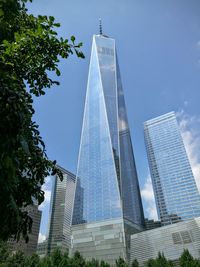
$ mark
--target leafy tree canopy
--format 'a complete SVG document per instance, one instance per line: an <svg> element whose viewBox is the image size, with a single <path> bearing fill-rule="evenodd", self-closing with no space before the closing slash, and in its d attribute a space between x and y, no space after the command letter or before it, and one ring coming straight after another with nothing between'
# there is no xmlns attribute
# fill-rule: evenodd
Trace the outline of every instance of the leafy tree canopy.
<svg viewBox="0 0 200 267"><path fill-rule="evenodd" d="M27 13L26 4L27 0L0 0L0 122L0 186L1 190L0 199L0 239L7 240L12 234L19 239L21 233L28 240L27 234L31 227L32 220L24 209L26 206L31 205L35 200L40 205L44 199L44 192L40 189L46 176L57 174L62 178L62 174L56 166L56 162L49 160L45 152L45 145L39 133L38 126L32 119L34 113L32 96L40 96L45 94L45 90L58 82L50 78L49 73L54 72L57 76L61 75L58 66L60 58L65 58L74 53L80 58L84 58L83 53L79 50L83 43L75 44L75 38L73 35L70 40L57 36L56 28L60 26L52 16L35 16Z"/></svg>
<svg viewBox="0 0 200 267"><path fill-rule="evenodd" d="M159 252L157 257L156 259L152 259L148 260L146 266L149 267L174 267L174 265L171 261L166 259L164 255L164 254Z"/></svg>
<svg viewBox="0 0 200 267"><path fill-rule="evenodd" d="M0 241L0 267L57 267L55 266L62 267L110 267L112 266L104 261L99 261L95 259L89 260L84 259L79 252L74 252L76 253L72 256L70 258L67 252L64 253L57 249L50 254L43 258L39 258L38 254L34 254L31 256L26 256L20 251L14 254L9 251L8 246L4 243ZM187 249L182 254L179 260L179 267L200 267L200 263L198 259L194 259L191 255ZM157 259L150 259L145 266L152 267L170 267L174 266L171 261L167 260L163 254L159 253ZM139 267L138 261L134 260L129 266L121 257L116 262L116 267L125 267L130 266Z"/></svg>
<svg viewBox="0 0 200 267"><path fill-rule="evenodd" d="M119 267L128 267L128 265L124 259L120 257L118 258L120 259L116 260L116 266Z"/></svg>
<svg viewBox="0 0 200 267"><path fill-rule="evenodd" d="M137 260L138 259L134 259L132 263L131 262L131 267L139 267L139 264Z"/></svg>
<svg viewBox="0 0 200 267"><path fill-rule="evenodd" d="M180 267L200 267L200 261L196 259L193 258L193 257L187 249L186 248L182 254L179 260Z"/></svg>

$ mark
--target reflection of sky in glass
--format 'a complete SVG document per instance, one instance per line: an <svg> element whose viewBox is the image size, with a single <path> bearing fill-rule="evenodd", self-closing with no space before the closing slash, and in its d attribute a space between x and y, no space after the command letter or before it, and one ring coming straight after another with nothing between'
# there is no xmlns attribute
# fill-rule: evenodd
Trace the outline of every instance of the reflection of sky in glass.
<svg viewBox="0 0 200 267"><path fill-rule="evenodd" d="M178 221L184 219L188 219L200 216L200 196L194 179L189 161L186 152L174 112L172 112L146 122L144 125L145 133L145 138L151 172L158 213L164 224L167 224L174 221Z"/></svg>
<svg viewBox="0 0 200 267"><path fill-rule="evenodd" d="M63 180L61 181L58 176L53 177L53 187L51 200L50 211L49 229L48 238L48 253L53 251L59 244L63 246L63 248L69 248L71 243L70 234L70 225L73 208L73 199L75 188L75 183L76 177L70 172L66 171L62 168L59 169L63 172Z"/></svg>
<svg viewBox="0 0 200 267"><path fill-rule="evenodd" d="M124 217L138 224L144 224L144 218L140 192L137 174L134 157L132 146L131 138L128 125L128 121L126 112L125 103L121 81L119 68L118 61L116 62L117 76L117 81L118 103L118 118L119 130L120 150L120 154L121 180L123 211Z"/></svg>
<svg viewBox="0 0 200 267"><path fill-rule="evenodd" d="M114 161L107 117L103 92L102 84L98 62L96 46L94 41L92 51L86 100L81 144L80 148L79 163L77 175L80 180L80 184L83 189L83 222L90 222L119 217L121 217L122 213L120 205L115 204L120 202L119 192ZM74 224L81 223L77 219L79 214L76 215L76 204L75 206L73 221Z"/></svg>
<svg viewBox="0 0 200 267"><path fill-rule="evenodd" d="M74 206L73 220L72 224L78 224L86 222L91 222L114 218L122 217L123 216L138 224L142 224L143 214L135 165L132 150L132 146L129 133L124 101L120 78L118 65L116 61L115 44L114 39L108 38L101 36L94 36L92 50L88 82L82 133L80 148L77 174L78 180ZM123 127L123 133L119 135L119 127L122 128L118 117L125 119L126 128Z"/></svg>
<svg viewBox="0 0 200 267"><path fill-rule="evenodd" d="M114 148L117 155L118 157L119 155L118 130L116 129L118 128L117 121L117 93L116 88L117 84L116 77L116 72L115 67L116 65L115 60L116 60L114 55L115 53L114 48L115 50L115 43L113 39L103 38L96 38L96 42L98 54L98 58L101 75L102 84L106 107L106 110L108 118L112 143L113 148Z"/></svg>

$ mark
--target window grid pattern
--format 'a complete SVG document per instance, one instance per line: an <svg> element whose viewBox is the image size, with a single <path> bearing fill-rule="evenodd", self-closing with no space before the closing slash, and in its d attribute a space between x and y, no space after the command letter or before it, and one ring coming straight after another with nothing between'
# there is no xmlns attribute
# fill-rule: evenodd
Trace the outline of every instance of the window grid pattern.
<svg viewBox="0 0 200 267"><path fill-rule="evenodd" d="M103 36L95 35L93 41L90 64L87 90L83 123L77 173L77 181L72 224L78 224L94 222L117 218L125 217L131 221L136 223L142 226L144 220L138 181L133 154L132 147L126 114L123 93L115 49L115 42L112 38L107 38ZM124 122L121 121L125 118Z"/></svg>
<svg viewBox="0 0 200 267"><path fill-rule="evenodd" d="M144 128L145 140L149 163L157 208L157 210L163 225L200 216L200 195L197 188L190 164L186 152L176 118L174 111L169 113L144 123Z"/></svg>
<svg viewBox="0 0 200 267"><path fill-rule="evenodd" d="M58 176L52 177L54 179L51 200L50 212L49 229L48 239L47 250L49 254L51 252L58 247L60 247L63 251L70 248L71 244L71 222L73 203L75 188L75 181L76 177L71 173L60 167L59 167L63 174L63 178L62 182Z"/></svg>

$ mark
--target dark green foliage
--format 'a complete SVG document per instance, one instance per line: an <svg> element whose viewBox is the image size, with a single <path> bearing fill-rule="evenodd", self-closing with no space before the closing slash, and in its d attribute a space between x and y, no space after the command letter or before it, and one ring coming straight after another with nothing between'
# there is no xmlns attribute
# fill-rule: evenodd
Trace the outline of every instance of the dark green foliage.
<svg viewBox="0 0 200 267"><path fill-rule="evenodd" d="M76 251L74 254L73 259L73 266L76 267L82 267L86 266L86 261L85 260L79 252L80 251Z"/></svg>
<svg viewBox="0 0 200 267"><path fill-rule="evenodd" d="M99 267L100 265L99 266L99 261L95 259L91 259L93 260L87 262L85 266L88 267Z"/></svg>
<svg viewBox="0 0 200 267"><path fill-rule="evenodd" d="M69 257L68 252L63 253L58 249L49 255L41 259L35 254L31 256L27 257L20 251L16 253L12 254L9 250L5 243L1 242L0 245L0 267L111 267L111 265L103 261L99 261L95 259L88 261L85 260L78 251L71 257ZM200 267L200 263L199 260L193 258L187 250L185 250L179 259L180 267ZM163 253L159 253L157 259L150 259L145 266L150 267L173 267L172 262L166 259ZM120 257L116 262L116 267L128 267L129 265ZM133 267L139 267L138 261L135 259L130 266Z"/></svg>
<svg viewBox="0 0 200 267"><path fill-rule="evenodd" d="M60 58L65 58L74 53L79 57L84 58L83 54L79 49L83 43L75 44L75 37L71 37L71 41L63 38L58 38L55 29L60 26L53 17L41 16L36 17L28 13L25 6L26 0L0 0L0 122L0 186L1 190L0 199L0 240L7 240L10 236L14 236L19 240L21 233L28 242L28 233L31 229L32 219L28 215L24 208L33 203L33 199L37 200L38 204L42 203L44 199L44 192L40 189L46 176L57 174L62 180L62 174L56 166L56 162L49 160L45 152L45 145L39 133L38 126L32 119L34 113L32 95L39 96L45 94L45 89L50 87L54 84L59 84L57 81L50 78L49 73L54 72L57 76L61 75L58 66Z"/></svg>
<svg viewBox="0 0 200 267"><path fill-rule="evenodd" d="M0 242L0 267L5 266L2 264L6 263L7 260L9 256L9 251L6 243L1 241Z"/></svg>
<svg viewBox="0 0 200 267"><path fill-rule="evenodd" d="M128 265L123 258L120 257L117 261L116 259L116 266L119 267L128 267Z"/></svg>
<svg viewBox="0 0 200 267"><path fill-rule="evenodd" d="M196 259L194 259L192 255L191 255L187 249L186 248L182 254L179 260L180 267L200 267L200 261Z"/></svg>
<svg viewBox="0 0 200 267"><path fill-rule="evenodd" d="M40 267L40 259L38 255L37 254L33 254L32 256L26 258L25 262L25 266L28 267Z"/></svg>
<svg viewBox="0 0 200 267"><path fill-rule="evenodd" d="M13 254L13 256L8 258L7 265L5 266L10 267L26 267L26 257L25 257L23 252L19 251L17 251L17 252Z"/></svg>
<svg viewBox="0 0 200 267"><path fill-rule="evenodd" d="M157 265L156 264L156 260L154 259L149 259L146 264L147 267L156 267Z"/></svg>
<svg viewBox="0 0 200 267"><path fill-rule="evenodd" d="M62 257L62 259L60 263L59 267L68 267L72 266L71 262L69 261L72 260L68 257L68 253L64 253Z"/></svg>
<svg viewBox="0 0 200 267"><path fill-rule="evenodd" d="M110 267L110 265L104 261L101 261L100 263L100 267Z"/></svg>
<svg viewBox="0 0 200 267"><path fill-rule="evenodd" d="M131 267L139 267L139 264L137 260L138 259L134 259L132 263L131 262Z"/></svg>
<svg viewBox="0 0 200 267"><path fill-rule="evenodd" d="M194 260L192 256L189 252L188 250L184 250L183 254L181 255L180 259L179 263L180 261L180 267L187 267L192 265L190 264L192 264Z"/></svg>
<svg viewBox="0 0 200 267"><path fill-rule="evenodd" d="M44 258L40 260L40 267L53 267L52 261L50 256L45 256Z"/></svg>
<svg viewBox="0 0 200 267"><path fill-rule="evenodd" d="M164 255L164 254L159 252L158 255L159 256L155 259L152 259L148 260L147 264L145 265L148 267L172 267L174 266L172 262L171 261L166 259Z"/></svg>
<svg viewBox="0 0 200 267"><path fill-rule="evenodd" d="M58 249L56 249L52 252L51 257L53 267L59 267L61 262L62 262L63 255L62 254L60 250L61 249L56 248Z"/></svg>

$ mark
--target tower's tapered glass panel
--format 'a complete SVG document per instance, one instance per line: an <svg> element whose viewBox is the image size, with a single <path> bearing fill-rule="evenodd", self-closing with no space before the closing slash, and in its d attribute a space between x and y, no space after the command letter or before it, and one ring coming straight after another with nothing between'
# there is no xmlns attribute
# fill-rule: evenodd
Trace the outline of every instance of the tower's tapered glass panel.
<svg viewBox="0 0 200 267"><path fill-rule="evenodd" d="M118 104L118 126L120 146L120 170L121 186L123 209L123 213L125 218L136 223L140 225L144 225L144 217L140 191L137 174L132 146L131 137L129 129L124 97L120 75L119 66L117 61L116 65L117 71L117 82Z"/></svg>
<svg viewBox="0 0 200 267"><path fill-rule="evenodd" d="M119 144L118 127L118 123L117 118L118 120L117 111L117 92L116 88L117 84L116 77L115 47L115 43L113 39L109 38L96 38L96 43L98 56L98 60L100 71L103 90L105 100L106 110L109 126L110 131L110 135L112 143L113 150L114 150L116 155L119 156Z"/></svg>
<svg viewBox="0 0 200 267"><path fill-rule="evenodd" d="M107 116L105 102L99 65L97 54L97 47L94 39L93 43L90 66L88 83L84 117L81 141L77 176L80 182L80 185L83 189L83 217L81 221L80 220L79 212L80 198L76 190L76 194L73 219L73 224L79 224L85 222L93 222L113 218L122 217L122 212L121 205L114 159L110 133ZM79 199L79 205L77 202Z"/></svg>
<svg viewBox="0 0 200 267"><path fill-rule="evenodd" d="M94 222L123 217L139 225L143 225L143 212L136 171L126 113L119 71L115 49L115 40L101 35L95 35L93 41L89 73L86 99L80 147L77 174L77 187L75 197L72 223L77 224ZM80 187L82 192L80 197Z"/></svg>

